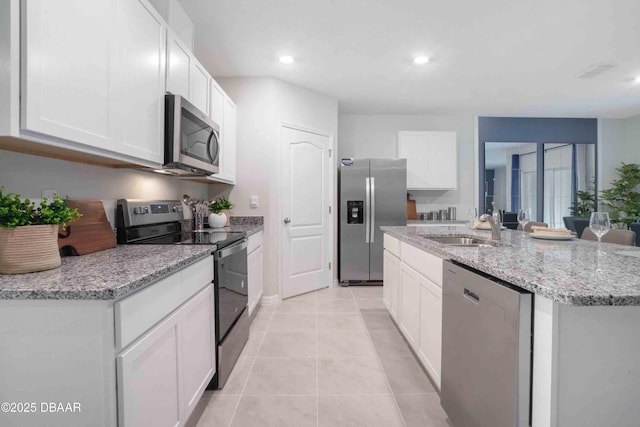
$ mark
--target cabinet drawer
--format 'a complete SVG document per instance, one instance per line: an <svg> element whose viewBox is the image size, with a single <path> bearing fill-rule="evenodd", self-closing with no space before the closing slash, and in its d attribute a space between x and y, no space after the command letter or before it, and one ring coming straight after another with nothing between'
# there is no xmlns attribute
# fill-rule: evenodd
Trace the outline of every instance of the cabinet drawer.
<svg viewBox="0 0 640 427"><path fill-rule="evenodd" d="M439 286L442 287L443 270L443 260L437 256L433 255L406 243L401 242L401 257L402 261L426 277Z"/></svg>
<svg viewBox="0 0 640 427"><path fill-rule="evenodd" d="M397 257L400 258L400 242L397 238L392 237L385 233L384 236L384 243L383 241L384 249L386 250Z"/></svg>
<svg viewBox="0 0 640 427"><path fill-rule="evenodd" d="M248 241L247 252L248 254L252 252L257 248L263 244L263 232L261 231L259 232L254 234L248 237Z"/></svg>
<svg viewBox="0 0 640 427"><path fill-rule="evenodd" d="M115 304L115 325L116 349L122 349L128 345L194 295L213 280L213 257L207 257L187 267L130 296Z"/></svg>

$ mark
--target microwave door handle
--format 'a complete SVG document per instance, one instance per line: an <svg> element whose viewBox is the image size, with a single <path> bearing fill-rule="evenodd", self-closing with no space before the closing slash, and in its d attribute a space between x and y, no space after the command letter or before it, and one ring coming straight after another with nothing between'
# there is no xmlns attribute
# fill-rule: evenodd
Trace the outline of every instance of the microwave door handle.
<svg viewBox="0 0 640 427"><path fill-rule="evenodd" d="M211 152L211 149L212 141L215 137L217 143L217 139L214 130L211 130L209 137L207 140L206 149L207 156L211 164L215 164L215 161L218 156L218 150L216 147L216 152L214 156Z"/></svg>

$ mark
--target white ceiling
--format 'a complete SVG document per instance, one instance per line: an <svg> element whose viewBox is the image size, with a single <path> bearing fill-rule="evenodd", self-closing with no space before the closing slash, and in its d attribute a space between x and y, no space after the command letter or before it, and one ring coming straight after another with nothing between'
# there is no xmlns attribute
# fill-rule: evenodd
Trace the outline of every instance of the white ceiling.
<svg viewBox="0 0 640 427"><path fill-rule="evenodd" d="M438 114L465 113L502 116L625 117L640 114L640 84L632 82L640 73L640 0L488 0L482 1L388 0L179 0L196 25L195 54L214 76L272 76L338 98L341 114ZM592 79L578 79L578 75L597 63L615 64L614 68ZM412 57L420 53L431 56L431 63L421 67L412 64ZM278 57L285 53L293 55L297 62L288 66L278 62Z"/></svg>

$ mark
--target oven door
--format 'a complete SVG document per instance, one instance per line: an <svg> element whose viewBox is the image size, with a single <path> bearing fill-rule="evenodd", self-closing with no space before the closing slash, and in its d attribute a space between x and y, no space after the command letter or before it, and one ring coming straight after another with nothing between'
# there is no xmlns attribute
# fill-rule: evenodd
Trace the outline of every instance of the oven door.
<svg viewBox="0 0 640 427"><path fill-rule="evenodd" d="M188 171L201 172L209 174L219 173L219 164L220 146L219 135L220 127L205 114L183 98L176 95L166 95L165 136L165 167L184 169Z"/></svg>
<svg viewBox="0 0 640 427"><path fill-rule="evenodd" d="M246 308L248 302L247 277L247 238L217 251L214 255L215 263L215 274L214 285L217 293L216 297L217 315L216 329L218 344L222 343L238 319Z"/></svg>

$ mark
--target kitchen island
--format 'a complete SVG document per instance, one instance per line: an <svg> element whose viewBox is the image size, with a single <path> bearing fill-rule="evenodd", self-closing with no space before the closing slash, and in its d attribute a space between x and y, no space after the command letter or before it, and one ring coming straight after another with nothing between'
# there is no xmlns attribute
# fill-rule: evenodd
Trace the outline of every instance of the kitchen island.
<svg viewBox="0 0 640 427"><path fill-rule="evenodd" d="M381 227L387 236L400 241L408 251L418 248L426 255L449 259L534 293L534 328L532 396L532 426L623 426L640 425L640 341L637 331L640 321L640 248L606 244L601 245L604 254L598 252L598 243L576 239L565 241L549 241L523 237L522 232L504 231L497 247L464 247L448 246L428 239L433 236L462 236L490 239L490 232L465 229L445 230L410 227Z"/></svg>

